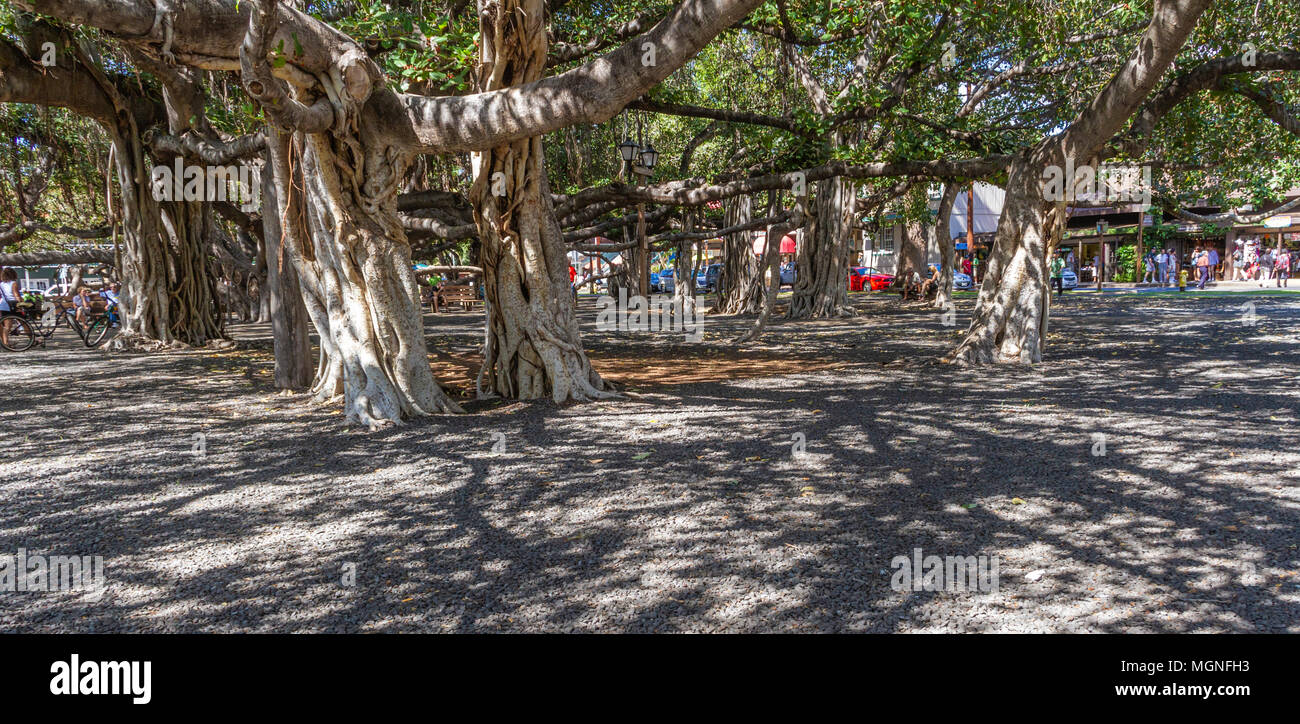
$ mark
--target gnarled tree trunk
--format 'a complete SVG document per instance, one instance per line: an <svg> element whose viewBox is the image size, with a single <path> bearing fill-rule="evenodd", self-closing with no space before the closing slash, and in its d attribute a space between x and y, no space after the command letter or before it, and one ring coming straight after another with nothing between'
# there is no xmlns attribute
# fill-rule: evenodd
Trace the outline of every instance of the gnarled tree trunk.
<svg viewBox="0 0 1300 724"><path fill-rule="evenodd" d="M851 180L837 176L817 182L814 211L797 254L794 292L787 316L791 318L824 318L853 316L853 311L848 302L847 287L848 258L855 211L854 186Z"/></svg>
<svg viewBox="0 0 1300 724"><path fill-rule="evenodd" d="M1063 217L1049 213L1051 205L1043 201L1041 190L1041 163L1035 163L1031 154L1023 154L1013 162L1009 174L1006 198L993 247L986 261L985 275L973 321L966 337L952 354L955 358L966 363L1017 362L1041 362L1041 336L1046 286L1046 255L1050 240L1055 231L1052 221Z"/></svg>
<svg viewBox="0 0 1300 724"><path fill-rule="evenodd" d="M752 233L748 231L741 231L727 235L724 240L723 253L723 268L718 280L721 286L720 303L713 311L724 314L749 314L761 312L763 293L758 262L753 252ZM752 197L747 194L725 200L724 227L729 227L746 224L753 220Z"/></svg>
<svg viewBox="0 0 1300 724"><path fill-rule="evenodd" d="M307 310L300 287L297 270L291 256L285 254L283 244L284 232L281 222L282 207L278 199L274 174L269 165L262 178L263 200L263 242L260 246L258 266L263 270L262 283L259 289L259 303L272 328L275 361L274 378L275 386L282 390L302 390L311 386L313 379Z"/></svg>
<svg viewBox="0 0 1300 724"><path fill-rule="evenodd" d="M573 308L566 249L553 209L546 177L541 137L530 137L474 154L475 183L470 193L481 238L486 302L485 360L478 382L480 394L520 399L551 398L555 403L609 397L615 394L592 367L584 352ZM544 2L540 0L502 0L481 5L483 91L497 90L538 80L545 71L547 49Z"/></svg>
<svg viewBox="0 0 1300 724"><path fill-rule="evenodd" d="M1122 128L1171 64L1207 6L1210 0L1155 0L1152 18L1131 56L1068 129L1015 156L1008 173L1007 195L972 323L965 337L949 355L950 360L967 364L1041 361L1046 327L1048 294L1045 258L1064 221L1064 206L1073 194L1074 179L1064 179L1066 188L1060 199L1044 193L1044 172L1052 165L1064 170L1068 158L1076 170L1097 162L1104 145Z"/></svg>
<svg viewBox="0 0 1300 724"><path fill-rule="evenodd" d="M461 411L436 382L428 361L417 285L406 240L395 213L396 183L403 161L366 133L334 133L299 134L294 142L274 131L278 138L268 142L274 157L277 198L283 198L284 247L304 285L312 292L303 299L321 338L321 356L312 389L317 401L341 400L346 420L373 428L421 415ZM290 186L292 179L301 185L301 192Z"/></svg>
<svg viewBox="0 0 1300 724"><path fill-rule="evenodd" d="M939 285L934 305L937 308L943 308L952 302L953 277L956 265L954 240L950 232L950 221L952 211L958 191L956 183L950 179L945 182L933 229L934 241L940 253L942 267Z"/></svg>
<svg viewBox="0 0 1300 724"><path fill-rule="evenodd" d="M168 346L177 344L200 346L224 337L215 280L210 271L207 250L213 223L210 204L200 201L156 201L151 184L151 169L138 133L132 128L114 132L114 157L120 194L123 242L119 266L124 281L122 332L109 343L113 348Z"/></svg>

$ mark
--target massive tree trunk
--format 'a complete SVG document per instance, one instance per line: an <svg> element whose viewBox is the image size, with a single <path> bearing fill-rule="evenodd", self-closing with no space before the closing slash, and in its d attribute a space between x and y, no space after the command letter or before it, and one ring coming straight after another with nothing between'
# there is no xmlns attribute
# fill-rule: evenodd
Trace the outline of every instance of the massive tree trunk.
<svg viewBox="0 0 1300 724"><path fill-rule="evenodd" d="M313 379L307 309L304 303L296 266L291 256L285 254L282 242L284 235L281 219L282 207L278 198L272 164L268 163L262 180L263 198L263 242L260 248L259 266L264 270L262 285L259 290L259 302L271 324L275 359L274 382L277 388L283 390L302 390L311 386Z"/></svg>
<svg viewBox="0 0 1300 724"><path fill-rule="evenodd" d="M114 129L114 158L120 197L123 241L119 266L124 283L122 332L109 343L116 349L180 345L201 346L224 337L215 280L211 273L207 251L213 222L210 204L200 201L156 201L151 186L151 168L136 128Z"/></svg>
<svg viewBox="0 0 1300 724"><path fill-rule="evenodd" d="M966 335L948 357L964 364L1041 361L1046 326L1048 295L1045 257L1064 220L1063 207L1072 195L1074 179L1065 178L1062 198L1052 198L1044 189L1045 172L1049 167L1066 168L1068 159L1075 169L1097 164L1102 147L1122 128L1171 64L1207 6L1210 0L1155 0L1152 19L1127 62L1069 128L1016 155L1011 164L1004 206L972 323Z"/></svg>
<svg viewBox="0 0 1300 724"><path fill-rule="evenodd" d="M755 314L762 310L763 292L759 265L753 251L753 234L749 231L739 231L725 236L723 251L723 268L719 278L722 293L718 307L713 311L724 314ZM724 228L750 223L753 219L753 203L751 195L745 194L724 200Z"/></svg>
<svg viewBox="0 0 1300 724"><path fill-rule="evenodd" d="M789 318L824 318L853 316L853 311L848 302L847 287L848 258L855 211L854 186L851 180L837 176L817 182L814 210L796 258L796 276L793 295L788 314Z"/></svg>
<svg viewBox="0 0 1300 724"><path fill-rule="evenodd" d="M905 284L923 280L929 277L927 262L930 233L925 224L917 222L908 222L903 224L901 242L898 249L897 260L896 277Z"/></svg>
<svg viewBox="0 0 1300 724"><path fill-rule="evenodd" d="M1049 205L1043 202L1041 190L1041 164L1027 154L1015 159L1009 173L1006 198L992 250L985 262L985 275L973 321L966 337L954 353L956 358L966 363L1017 362L1041 362L1041 336L1046 284L1046 255L1050 240L1055 232L1051 221L1062 217L1058 214L1049 214Z"/></svg>
<svg viewBox="0 0 1300 724"><path fill-rule="evenodd" d="M283 245L308 293L304 300L321 339L321 357L312 390L317 400L341 400L346 421L377 428L411 417L461 410L435 382L429 362L410 248L396 212L398 185L413 156L384 125L395 109L368 104L380 74L378 67L354 43L336 46L335 69L318 90L290 90L273 74L268 59L279 21L274 2L263 1L250 11L250 24L241 49L241 72L246 89L268 115L267 146L271 154L283 228ZM281 133L277 126L297 128L293 135Z"/></svg>
<svg viewBox="0 0 1300 724"><path fill-rule="evenodd" d="M688 307L694 311L696 302L694 278L695 274L694 248L696 242L683 238L676 243L674 263L674 284L673 301L674 309L686 310ZM690 208L683 211L683 231L686 235L695 231L696 209Z"/></svg>
<svg viewBox="0 0 1300 724"><path fill-rule="evenodd" d="M574 313L564 238L554 213L545 171L542 138L537 135L474 154L475 183L471 191L482 249L486 303L485 360L478 382L480 394L519 399L551 398L555 403L609 397L615 394L592 367L584 351ZM546 67L547 47L544 0L504 0L481 4L482 90L491 91L540 80Z"/></svg>
<svg viewBox="0 0 1300 724"><path fill-rule="evenodd" d="M267 131L278 137L268 142L274 159L277 198L282 198L283 244L303 284L313 292L304 299L321 339L320 361L312 388L317 401L342 401L346 421L374 428L417 416L460 410L435 381L428 360L417 286L407 242L395 214L382 211L385 204L394 207L401 162L379 141L376 148L364 132L298 134L293 143L277 131Z"/></svg>

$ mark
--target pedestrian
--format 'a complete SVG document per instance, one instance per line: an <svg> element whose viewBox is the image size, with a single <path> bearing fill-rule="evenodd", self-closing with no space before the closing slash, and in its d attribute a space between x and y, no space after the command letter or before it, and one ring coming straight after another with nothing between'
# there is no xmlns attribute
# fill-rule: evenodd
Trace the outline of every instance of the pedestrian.
<svg viewBox="0 0 1300 724"><path fill-rule="evenodd" d="M0 318L10 314L17 314L19 310L18 306L22 298L22 287L13 268L3 268L0 272ZM0 342L7 346L9 342L9 326L17 324L6 319L0 322Z"/></svg>
<svg viewBox="0 0 1300 724"><path fill-rule="evenodd" d="M1289 250L1283 248L1277 253L1275 261L1275 272L1276 286L1281 287L1288 287L1287 282L1290 276L1291 264L1291 256Z"/></svg>
<svg viewBox="0 0 1300 724"><path fill-rule="evenodd" d="M1258 262L1259 270L1259 285L1261 288L1265 286L1265 282L1271 280L1273 275L1274 256L1272 249L1263 249Z"/></svg>
<svg viewBox="0 0 1300 724"><path fill-rule="evenodd" d="M1063 270L1065 266L1065 260L1058 254L1053 256L1050 265L1050 270L1051 286L1055 288L1057 293L1058 299L1063 293Z"/></svg>
<svg viewBox="0 0 1300 724"><path fill-rule="evenodd" d="M1168 271L1169 273L1169 256L1165 249L1162 248L1156 257L1158 277L1157 280L1160 286L1167 286L1169 282Z"/></svg>
<svg viewBox="0 0 1300 724"><path fill-rule="evenodd" d="M1168 261L1168 286L1173 287L1177 283L1179 270L1179 260L1172 247L1166 250Z"/></svg>
<svg viewBox="0 0 1300 724"><path fill-rule="evenodd" d="M1244 252L1242 248L1241 242L1237 242L1231 257L1233 269L1233 274L1232 281L1244 280L1245 274L1245 267L1246 265Z"/></svg>
<svg viewBox="0 0 1300 724"><path fill-rule="evenodd" d="M1152 283L1157 272L1156 265L1155 256L1149 249L1143 258L1144 272L1142 283Z"/></svg>
<svg viewBox="0 0 1300 724"><path fill-rule="evenodd" d="M1210 275L1210 256L1208 250L1198 247L1193 256L1193 263L1197 269L1198 280L1197 285L1198 290L1204 290Z"/></svg>

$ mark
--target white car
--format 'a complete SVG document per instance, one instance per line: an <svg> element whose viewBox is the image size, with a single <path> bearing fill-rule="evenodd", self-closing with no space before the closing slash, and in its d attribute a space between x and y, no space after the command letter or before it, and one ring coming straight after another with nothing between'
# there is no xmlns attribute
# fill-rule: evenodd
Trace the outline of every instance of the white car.
<svg viewBox="0 0 1300 724"><path fill-rule="evenodd" d="M1073 270L1067 268L1062 271L1062 289L1075 289L1078 285L1078 280L1076 275Z"/></svg>
<svg viewBox="0 0 1300 724"><path fill-rule="evenodd" d="M70 284L53 284L41 293L48 299L50 298L71 296L72 289Z"/></svg>

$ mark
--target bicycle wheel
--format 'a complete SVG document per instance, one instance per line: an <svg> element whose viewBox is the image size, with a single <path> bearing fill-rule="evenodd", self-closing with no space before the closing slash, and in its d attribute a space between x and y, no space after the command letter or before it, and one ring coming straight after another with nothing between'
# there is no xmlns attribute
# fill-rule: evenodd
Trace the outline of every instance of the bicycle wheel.
<svg viewBox="0 0 1300 724"><path fill-rule="evenodd" d="M35 344L36 334L33 328L26 320L16 316L6 316L0 319L0 328L5 333L0 336L0 345L9 351L20 352L28 350Z"/></svg>
<svg viewBox="0 0 1300 724"><path fill-rule="evenodd" d="M112 328L107 317L101 316L91 321L85 332L84 340L87 347L96 347L100 345L108 339L112 332Z"/></svg>

